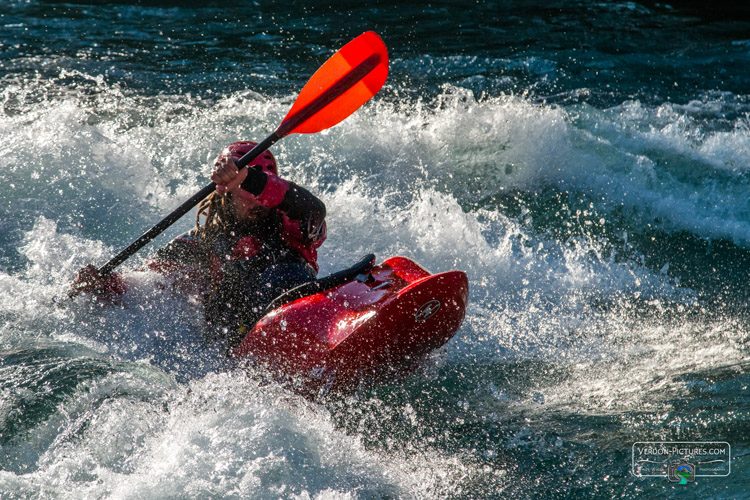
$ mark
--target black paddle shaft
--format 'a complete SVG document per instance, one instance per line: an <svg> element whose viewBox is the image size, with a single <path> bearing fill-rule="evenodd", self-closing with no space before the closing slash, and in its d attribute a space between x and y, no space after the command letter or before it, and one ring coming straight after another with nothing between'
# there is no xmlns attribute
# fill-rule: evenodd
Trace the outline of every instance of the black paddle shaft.
<svg viewBox="0 0 750 500"><path fill-rule="evenodd" d="M109 274L119 265L155 238L170 226L193 208L215 190L216 184L212 182L198 192L124 249L99 269L100 274ZM264 152L281 138L274 132L237 161L238 168L242 168Z"/></svg>

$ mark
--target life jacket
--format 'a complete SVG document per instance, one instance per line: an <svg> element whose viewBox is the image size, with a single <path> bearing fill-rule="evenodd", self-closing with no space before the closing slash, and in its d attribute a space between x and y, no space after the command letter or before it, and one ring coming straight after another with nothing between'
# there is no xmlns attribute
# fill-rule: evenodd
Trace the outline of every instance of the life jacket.
<svg viewBox="0 0 750 500"><path fill-rule="evenodd" d="M255 196L258 204L271 209L269 215L262 220L251 224L237 226L232 233L215 235L208 241L203 241L197 231L193 230L178 237L157 252L149 267L164 274L180 274L188 281L194 281L204 293L216 288L229 272L241 271L249 274L280 262L300 261L310 266L313 278L318 271L317 249L326 238L325 205L307 190L293 183L269 174L265 183Z"/></svg>

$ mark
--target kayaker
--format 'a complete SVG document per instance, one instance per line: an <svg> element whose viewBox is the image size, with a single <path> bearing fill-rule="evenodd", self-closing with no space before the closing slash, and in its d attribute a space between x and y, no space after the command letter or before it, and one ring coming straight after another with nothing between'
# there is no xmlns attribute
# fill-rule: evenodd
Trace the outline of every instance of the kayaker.
<svg viewBox="0 0 750 500"><path fill-rule="evenodd" d="M255 146L254 142L242 141L231 144L216 158L210 179L217 184L216 190L199 205L194 229L180 236L158 251L148 267L167 276L173 287L195 294L203 301L206 321L217 329L229 332L229 346L239 341L237 328L251 326L260 318L265 307L278 295L301 284L315 279L318 270L317 249L326 238L325 205L306 189L279 177L276 161L268 150L240 171L235 162ZM72 287L79 292L92 293L101 299L110 300L124 293L127 286L119 272L101 276L95 267L90 265L81 269Z"/></svg>

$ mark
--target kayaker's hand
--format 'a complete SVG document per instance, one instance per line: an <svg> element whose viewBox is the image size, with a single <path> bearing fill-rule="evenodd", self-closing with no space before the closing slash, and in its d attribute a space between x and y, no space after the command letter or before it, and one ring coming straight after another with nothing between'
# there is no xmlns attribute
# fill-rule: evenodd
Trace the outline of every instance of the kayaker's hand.
<svg viewBox="0 0 750 500"><path fill-rule="evenodd" d="M239 187L246 178L248 174L246 167L239 171L235 158L229 155L222 153L216 159L214 165L214 169L210 177L213 182L216 183L216 191L220 194L225 194Z"/></svg>
<svg viewBox="0 0 750 500"><path fill-rule="evenodd" d="M69 295L74 296L83 293L90 293L95 294L97 298L112 301L124 293L126 289L120 273L113 273L102 275L94 265L89 264L79 270L76 278L71 285L71 289Z"/></svg>

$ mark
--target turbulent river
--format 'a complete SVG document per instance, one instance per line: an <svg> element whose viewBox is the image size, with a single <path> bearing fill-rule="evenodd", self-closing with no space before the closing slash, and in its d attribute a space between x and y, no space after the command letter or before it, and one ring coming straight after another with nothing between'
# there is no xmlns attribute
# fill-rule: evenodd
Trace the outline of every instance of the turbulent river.
<svg viewBox="0 0 750 500"><path fill-rule="evenodd" d="M4 498L710 498L742 498L750 489L750 357L750 16L744 7L611 1L431 3L365 2L353 9L343 2L288 5L265 2L76 1L4 0L0 7L0 496ZM309 76L340 46L367 29L380 33L391 53L390 75L381 93L340 125L319 134L290 136L273 147L282 175L316 193L328 206L328 239L319 252L322 276L349 265L365 254L409 256L434 273L458 268L468 273L471 290L466 320L456 336L408 378L335 400L310 401L232 362L206 339L199 307L155 285L156 277L139 269L155 248L194 225L192 212L121 267L134 285L119 305L103 305L84 299L56 304L80 266L103 263L207 183L211 161L224 146L238 139L262 139L276 128ZM665 455L649 442L717 442L719 462L695 454L684 457L698 474L686 485L668 481ZM646 454L658 463L649 477Z"/></svg>

